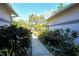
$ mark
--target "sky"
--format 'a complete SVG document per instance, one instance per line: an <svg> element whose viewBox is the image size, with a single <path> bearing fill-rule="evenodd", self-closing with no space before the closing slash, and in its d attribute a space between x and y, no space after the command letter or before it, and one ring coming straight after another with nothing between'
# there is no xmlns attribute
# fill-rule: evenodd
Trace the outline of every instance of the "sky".
<svg viewBox="0 0 79 59"><path fill-rule="evenodd" d="M48 13L51 11L56 10L59 4L57 3L11 3L12 8L14 9L21 19L26 20L27 20L29 15L33 14L40 15ZM65 3L65 5L66 5L66 4Z"/></svg>

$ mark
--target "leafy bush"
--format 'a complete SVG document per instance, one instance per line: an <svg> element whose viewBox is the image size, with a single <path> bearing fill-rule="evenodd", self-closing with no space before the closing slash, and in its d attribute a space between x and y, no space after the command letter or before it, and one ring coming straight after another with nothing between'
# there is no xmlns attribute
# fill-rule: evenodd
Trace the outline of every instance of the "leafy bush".
<svg viewBox="0 0 79 59"><path fill-rule="evenodd" d="M45 44L47 48L55 55L69 55L67 56L74 55L78 55L79 51L78 48L79 50L79 46L76 46L74 42L74 41L78 36L77 32L76 31L72 31L69 29L64 30L62 29L57 29L53 31L49 31L43 32L39 37L39 41L40 39L42 43L43 41L44 46Z"/></svg>
<svg viewBox="0 0 79 59"><path fill-rule="evenodd" d="M8 49L6 48L2 50L0 50L0 56L14 56L14 51L13 53L12 49Z"/></svg>
<svg viewBox="0 0 79 59"><path fill-rule="evenodd" d="M10 27L6 27L4 26L0 28L0 50L5 49L3 48L11 49L11 47L13 52L14 50L15 55L28 55L28 53L26 53L26 50L29 49L30 45L31 47L31 39L30 41L31 36L31 32L28 30L21 27L17 28L16 25L11 25Z"/></svg>

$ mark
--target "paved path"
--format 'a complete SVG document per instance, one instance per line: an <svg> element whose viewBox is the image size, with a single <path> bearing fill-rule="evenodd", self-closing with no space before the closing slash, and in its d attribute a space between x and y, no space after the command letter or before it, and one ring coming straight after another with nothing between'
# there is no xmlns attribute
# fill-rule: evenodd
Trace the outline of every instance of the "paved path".
<svg viewBox="0 0 79 59"><path fill-rule="evenodd" d="M32 55L35 56L52 56L52 55L41 42L34 36L32 36Z"/></svg>

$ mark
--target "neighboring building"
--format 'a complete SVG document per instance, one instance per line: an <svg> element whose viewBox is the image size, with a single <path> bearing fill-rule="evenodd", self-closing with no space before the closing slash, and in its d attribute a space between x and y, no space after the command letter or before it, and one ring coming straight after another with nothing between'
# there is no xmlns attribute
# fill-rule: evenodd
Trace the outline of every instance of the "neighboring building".
<svg viewBox="0 0 79 59"><path fill-rule="evenodd" d="M10 24L12 20L12 15L15 15L15 17L18 16L15 11L14 11L10 5L11 4L5 3L0 3L0 26L4 26L5 25L10 26Z"/></svg>
<svg viewBox="0 0 79 59"><path fill-rule="evenodd" d="M62 9L55 14L51 16L53 17L48 18L48 24L49 30L58 29L62 29L71 28L69 29L78 31L79 34L79 4L77 3L73 4L71 4L67 7L63 9ZM77 40L78 43L79 39L79 37Z"/></svg>

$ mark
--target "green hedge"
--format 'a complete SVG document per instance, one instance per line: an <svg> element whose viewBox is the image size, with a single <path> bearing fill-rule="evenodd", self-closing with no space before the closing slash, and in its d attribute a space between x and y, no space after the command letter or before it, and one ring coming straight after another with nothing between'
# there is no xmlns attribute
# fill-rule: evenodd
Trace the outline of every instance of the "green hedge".
<svg viewBox="0 0 79 59"><path fill-rule="evenodd" d="M18 56L19 55L29 55L29 52L31 56L31 52L26 51L28 50L32 51L30 50L31 46L31 32L27 29L25 29L21 27L17 28L16 25L11 25L10 27L6 27L4 26L0 27L0 50L6 49L11 50L13 51L11 52L15 54L14 55ZM2 54L7 55L5 53ZM0 53L0 55L1 55L1 54ZM11 53L11 55L12 55L12 54Z"/></svg>
<svg viewBox="0 0 79 59"><path fill-rule="evenodd" d="M79 55L79 46L77 45L75 45L74 40L78 37L78 33L76 31L72 31L69 29L64 29L66 30L60 29L55 29L57 30L50 31L46 31L42 33L39 37L39 40L48 48L50 52L52 52L53 55L65 56L66 54L66 56Z"/></svg>

